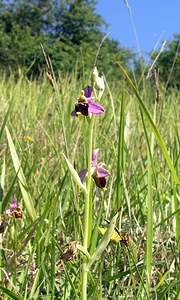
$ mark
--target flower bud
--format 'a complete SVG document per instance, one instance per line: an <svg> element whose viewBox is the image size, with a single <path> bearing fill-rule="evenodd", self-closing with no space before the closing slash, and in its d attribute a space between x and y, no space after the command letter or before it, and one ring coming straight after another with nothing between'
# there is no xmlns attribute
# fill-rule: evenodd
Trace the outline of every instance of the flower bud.
<svg viewBox="0 0 180 300"><path fill-rule="evenodd" d="M92 75L92 80L94 89L97 91L97 96L98 100L100 100L103 94L105 87L104 80L103 76L99 77L98 75L98 71L96 66L95 65Z"/></svg>

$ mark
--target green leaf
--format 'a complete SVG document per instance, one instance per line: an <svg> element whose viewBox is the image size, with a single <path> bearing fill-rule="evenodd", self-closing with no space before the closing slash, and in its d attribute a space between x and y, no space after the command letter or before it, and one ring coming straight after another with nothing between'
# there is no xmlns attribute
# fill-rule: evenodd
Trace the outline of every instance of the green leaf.
<svg viewBox="0 0 180 300"><path fill-rule="evenodd" d="M3 194L5 182L5 170L6 166L5 162L5 158L4 156L2 170L0 177L0 213L2 213L2 206Z"/></svg>
<svg viewBox="0 0 180 300"><path fill-rule="evenodd" d="M0 291L4 294L8 296L12 299L19 300L23 300L24 298L18 295L2 286L0 286Z"/></svg>
<svg viewBox="0 0 180 300"><path fill-rule="evenodd" d="M88 265L87 263L87 267L89 270L91 266L95 261L100 256L107 246L109 242L111 239L112 235L114 231L114 228L118 214L116 214L112 219L110 223L109 227L105 233L100 243L93 254L89 260Z"/></svg>
<svg viewBox="0 0 180 300"><path fill-rule="evenodd" d="M155 288L156 291L163 285L169 272L169 270L165 272L162 276L161 278L160 276L160 281L159 282Z"/></svg>
<svg viewBox="0 0 180 300"><path fill-rule="evenodd" d="M86 256L89 261L90 258L90 254L89 253L82 245L78 244L77 245L77 249L81 252Z"/></svg>
<svg viewBox="0 0 180 300"><path fill-rule="evenodd" d="M67 158L63 153L61 153L65 161L72 176L74 180L79 187L79 188L83 190L84 193L87 193L87 190L85 185L83 184L82 183L78 174L71 163L70 162Z"/></svg>
<svg viewBox="0 0 180 300"><path fill-rule="evenodd" d="M36 212L34 208L33 202L29 192L28 193L28 188L26 180L22 169L21 166L13 141L9 131L7 127L6 128L6 132L9 146L15 170L16 171L19 183L19 184L25 205L28 212L33 221L34 220L36 219Z"/></svg>

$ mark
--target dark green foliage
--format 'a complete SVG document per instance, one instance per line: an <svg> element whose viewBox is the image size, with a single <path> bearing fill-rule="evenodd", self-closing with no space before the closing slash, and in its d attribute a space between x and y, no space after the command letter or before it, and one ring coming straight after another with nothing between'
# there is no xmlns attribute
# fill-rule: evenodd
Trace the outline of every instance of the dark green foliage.
<svg viewBox="0 0 180 300"><path fill-rule="evenodd" d="M11 69L16 72L18 68L25 66L26 69L32 64L33 60L40 58L39 43L44 41L44 37L42 32L43 24L42 20L44 15L44 11L31 2L25 0L23 4L13 2L11 5L4 5L1 11L0 18L0 29L1 34L0 43L0 51L1 57L0 62L2 70L6 70Z"/></svg>
<svg viewBox="0 0 180 300"><path fill-rule="evenodd" d="M1 70L8 72L9 68L17 73L18 68L27 70L31 65L29 75L39 75L39 71L41 71L45 64L40 49L41 42L51 59L55 73L59 71L63 74L75 69L79 76L89 73L93 66L99 46L105 34L101 30L102 26L107 24L100 15L95 13L95 8L97 1L91 0L57 1L23 1L14 1L10 4L1 0L0 25L0 64ZM98 68L113 79L116 74L118 67L116 62L119 61L124 64L128 64L129 59L133 58L132 52L127 49L121 48L118 42L110 39L106 38L102 46L98 60Z"/></svg>
<svg viewBox="0 0 180 300"><path fill-rule="evenodd" d="M2 73L5 71L7 75L12 71L17 74L20 69L26 72L27 76L38 76L44 70L45 66L44 60L40 48L41 42L45 49L46 53L50 56L54 71L56 75L60 72L61 76L68 73L75 71L79 78L91 73L95 60L99 71L104 73L107 79L112 81L121 79L122 75L117 64L118 61L127 68L133 63L135 72L137 79L142 72L143 67L143 60L138 61L130 49L121 46L118 41L111 39L107 36L102 45L96 62L96 57L100 45L105 35L102 31L102 27L107 25L104 19L99 15L95 13L96 0L55 0L51 1L33 0L29 1L26 0L22 1L0 1L0 68ZM159 68L160 81L168 86L179 86L180 76L179 35L175 35L173 41L169 42L167 50L163 51L155 64ZM153 55L154 59L158 52Z"/></svg>
<svg viewBox="0 0 180 300"><path fill-rule="evenodd" d="M174 40L167 43L167 49L161 53L156 63L156 65L159 70L159 72L160 80L164 82L167 87L173 87L177 86L179 89L180 85L179 83L180 81L180 34L176 34L175 36L174 34ZM156 53L152 56L155 58L158 53Z"/></svg>

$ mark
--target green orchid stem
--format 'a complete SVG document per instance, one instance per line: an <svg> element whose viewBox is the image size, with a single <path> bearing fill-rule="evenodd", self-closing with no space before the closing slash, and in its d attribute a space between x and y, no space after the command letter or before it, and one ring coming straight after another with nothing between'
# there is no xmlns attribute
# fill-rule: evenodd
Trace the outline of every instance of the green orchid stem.
<svg viewBox="0 0 180 300"><path fill-rule="evenodd" d="M17 272L17 223L16 225L17 221L13 216L12 222L13 226L12 224L11 233L11 238L13 242L14 258L14 265L13 280L14 285L16 284Z"/></svg>
<svg viewBox="0 0 180 300"><path fill-rule="evenodd" d="M92 200L90 196L91 180L91 176L92 156L93 134L94 120L94 115L93 115L89 118L88 129L88 144L87 148L88 160L88 170L87 187L87 191L85 194L84 192L85 198L84 221L84 235L83 246L86 251L88 249L89 233L89 226L92 222L92 213L90 213L90 209L92 206L91 204ZM87 299L87 292L88 272L87 265L88 261L86 256L84 256L83 261L82 280L82 299L85 300Z"/></svg>
<svg viewBox="0 0 180 300"><path fill-rule="evenodd" d="M111 238L113 233L115 224L117 219L118 214L116 214L112 219L110 223L109 227L102 239L95 251L89 259L87 266L88 271L92 265L95 261L96 260L100 257L102 253L105 249L110 241Z"/></svg>

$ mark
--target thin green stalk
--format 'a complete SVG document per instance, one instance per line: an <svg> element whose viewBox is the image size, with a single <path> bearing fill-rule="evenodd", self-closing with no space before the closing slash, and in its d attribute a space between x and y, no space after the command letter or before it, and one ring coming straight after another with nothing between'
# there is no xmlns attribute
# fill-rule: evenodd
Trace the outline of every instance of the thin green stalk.
<svg viewBox="0 0 180 300"><path fill-rule="evenodd" d="M178 204L179 206L177 195L177 191L174 181L173 184L173 200L172 213L176 212L174 217L175 221L175 228L174 232L175 231L178 246L179 256L180 254L180 218L178 212Z"/></svg>
<svg viewBox="0 0 180 300"><path fill-rule="evenodd" d="M13 241L14 258L14 265L13 280L14 285L16 286L17 274L17 225L16 227L17 223L16 225L17 220L13 218L13 223L11 233L11 237Z"/></svg>
<svg viewBox="0 0 180 300"><path fill-rule="evenodd" d="M84 238L83 245L87 250L88 244L89 224L89 215L90 197L91 178L91 174L92 156L92 149L93 131L93 126L94 122L93 120L94 118L92 117L89 123L88 132L89 130L88 138L89 136L88 143L88 169L87 188L87 193L85 193L85 206L84 225Z"/></svg>
<svg viewBox="0 0 180 300"><path fill-rule="evenodd" d="M2 214L2 208L3 194L5 183L5 171L6 169L5 158L4 156L2 170L0 178L0 214ZM3 247L2 243L3 241L3 234L1 231L0 236L0 266L2 266L2 251L1 251ZM5 217L1 216L0 219L0 223L2 227L3 222L5 225ZM0 280L1 282L3 277L2 270L0 270L0 271Z"/></svg>
<svg viewBox="0 0 180 300"><path fill-rule="evenodd" d="M85 256L83 259L83 263L82 278L82 299L85 300L87 299L87 281L88 277L87 268L86 269L87 261Z"/></svg>
<svg viewBox="0 0 180 300"><path fill-rule="evenodd" d="M152 251L153 233L153 214L152 195L152 169L150 155L148 150L148 186L147 205L147 209L148 213L147 218L147 236L146 255L146 261L147 279L146 290L148 295L149 295L151 280L152 262Z"/></svg>
<svg viewBox="0 0 180 300"><path fill-rule="evenodd" d="M147 219L147 236L146 255L146 264L147 276L146 289L148 296L150 293L151 282L152 262L152 253L153 235L154 231L153 230L153 199L152 185L153 165L153 160L154 144L154 140L155 138L153 132L152 134L150 147L148 144L148 186L147 205L147 213L148 211ZM154 115L153 120L154 124L156 124L156 105L155 103ZM147 144L148 142L148 137L147 139Z"/></svg>
<svg viewBox="0 0 180 300"><path fill-rule="evenodd" d="M115 226L118 215L117 213L112 219L111 218L110 224L108 229L103 236L102 240L101 241L97 247L95 251L89 259L89 261L87 265L87 269L89 270L94 262L100 257L102 253L105 249L110 241L111 238L114 230L114 226Z"/></svg>
<svg viewBox="0 0 180 300"><path fill-rule="evenodd" d="M180 182L179 184L179 179L167 149L165 145L164 141L159 131L153 121L142 99L141 98L137 89L130 78L127 73L122 66L118 63L119 66L122 71L126 77L126 78L130 84L136 96L136 98L143 114L146 118L147 122L148 122L153 133L162 151L170 170L172 174L174 180L178 188L179 188Z"/></svg>
<svg viewBox="0 0 180 300"><path fill-rule="evenodd" d="M124 95L122 92L120 117L119 132L118 151L117 171L117 199L116 201L117 205L116 209L119 209L121 205L122 193L122 180L124 165Z"/></svg>
<svg viewBox="0 0 180 300"><path fill-rule="evenodd" d="M90 245L91 236L92 232L92 225L93 219L92 221L93 211L93 205L92 201L93 197L92 192L92 180L91 175L92 157L93 140L94 132L94 127L95 115L92 115L90 122L89 129L89 138L88 153L88 175L87 188L89 195L89 211L88 228L88 249Z"/></svg>
<svg viewBox="0 0 180 300"><path fill-rule="evenodd" d="M146 286L147 294L149 295L151 284L152 261L152 255L153 233L154 235L153 226L153 201L152 182L152 177L154 173L153 170L153 159L154 147L155 137L153 133L152 134L151 139L151 143L149 146L148 141L148 137L146 136L147 143L148 149L148 186L147 205L147 213L148 211L147 220L147 236L146 255L146 261L147 279ZM155 104L153 120L154 124L156 124L156 102Z"/></svg>
<svg viewBox="0 0 180 300"><path fill-rule="evenodd" d="M89 224L92 224L92 211L90 216L90 207L92 207L91 203L90 203L92 200L90 196L91 180L91 176L92 156L92 150L93 136L94 116L93 114L89 121L88 134L88 145L87 149L88 157L88 170L87 187L87 191L85 194L85 200L84 219L84 236L83 245L86 251L88 247L89 235ZM83 274L82 281L82 298L83 300L87 299L87 286L88 276L87 263L87 259L84 255L83 263L83 267L82 276Z"/></svg>
<svg viewBox="0 0 180 300"><path fill-rule="evenodd" d="M51 289L52 293L51 295L51 299L54 299L55 280L55 259L56 261L55 254L55 244L54 240L55 236L55 225L56 211L57 207L56 202L52 210L52 238L51 255Z"/></svg>
<svg viewBox="0 0 180 300"><path fill-rule="evenodd" d="M68 148L67 143L66 132L64 118L62 107L62 104L59 90L56 79L53 69L50 59L49 58L49 62L51 70L53 76L55 92L57 98L57 102L59 107L59 112L61 125L62 131L64 142L66 156L69 158Z"/></svg>

